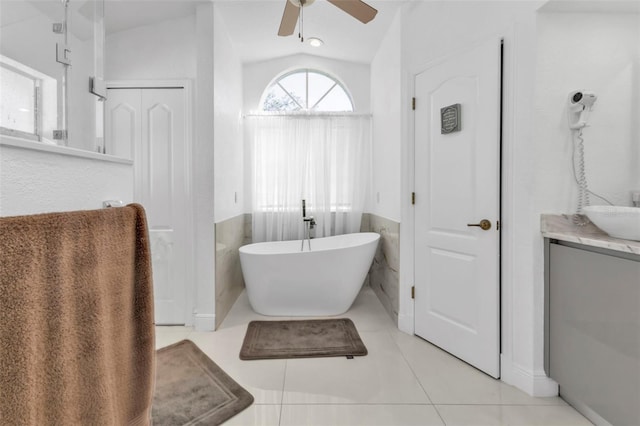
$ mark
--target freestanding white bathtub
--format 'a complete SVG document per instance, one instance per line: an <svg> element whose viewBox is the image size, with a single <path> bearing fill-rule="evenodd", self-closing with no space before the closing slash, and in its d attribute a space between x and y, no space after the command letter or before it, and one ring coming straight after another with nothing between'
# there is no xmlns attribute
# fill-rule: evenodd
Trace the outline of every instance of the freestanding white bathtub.
<svg viewBox="0 0 640 426"><path fill-rule="evenodd" d="M380 236L376 233L355 233L311 240L311 252L305 240L304 251L301 251L301 240L250 244L239 248L242 270L250 303L254 311L260 314L272 316L325 316L342 314L349 309L361 288L373 259Z"/></svg>

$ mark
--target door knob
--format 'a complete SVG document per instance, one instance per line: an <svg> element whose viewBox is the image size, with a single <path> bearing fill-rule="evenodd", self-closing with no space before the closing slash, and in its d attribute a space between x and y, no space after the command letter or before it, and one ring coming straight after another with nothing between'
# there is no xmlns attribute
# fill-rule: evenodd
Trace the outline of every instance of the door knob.
<svg viewBox="0 0 640 426"><path fill-rule="evenodd" d="M467 224L467 226L472 227L479 227L483 230L489 230L491 227L492 226L491 221L487 220L488 219L483 219L477 224Z"/></svg>

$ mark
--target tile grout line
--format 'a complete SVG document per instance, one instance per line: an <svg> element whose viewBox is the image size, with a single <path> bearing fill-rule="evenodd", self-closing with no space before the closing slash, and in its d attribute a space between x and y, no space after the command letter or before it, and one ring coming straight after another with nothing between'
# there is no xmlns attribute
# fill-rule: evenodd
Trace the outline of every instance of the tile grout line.
<svg viewBox="0 0 640 426"><path fill-rule="evenodd" d="M391 403L385 402L352 402L348 403L340 402L292 402L287 404L287 406L433 406L433 404L427 403L401 403L395 402ZM261 403L255 405L277 405L279 404ZM464 404L448 404L451 405L466 405Z"/></svg>
<svg viewBox="0 0 640 426"><path fill-rule="evenodd" d="M395 339L391 331L387 331L389 336L398 350L406 364L414 376L414 377L427 397L428 401L430 402L436 413L441 420L444 426L446 426L446 423L440 412L436 406L433 402L429 394L424 387L418 376L416 374L413 368L406 358L404 353Z"/></svg>
<svg viewBox="0 0 640 426"><path fill-rule="evenodd" d="M468 403L464 402L462 403L442 403L434 404L432 405L445 406L491 406L518 407L566 407L568 406L574 408L568 404L537 404L515 403Z"/></svg>
<svg viewBox="0 0 640 426"><path fill-rule="evenodd" d="M278 425L281 426L282 424L282 419L284 395L286 382L287 369L288 365L288 359L284 358L285 363L283 376L282 387L282 391L280 405L280 410L279 414ZM288 316L290 317L286 317L286 320L294 320L294 317Z"/></svg>
<svg viewBox="0 0 640 426"><path fill-rule="evenodd" d="M280 405L278 424L280 426L282 425L282 420L283 404L285 388L287 371L288 361L289 360L285 359L285 363L284 370L282 385L282 391Z"/></svg>
<svg viewBox="0 0 640 426"><path fill-rule="evenodd" d="M391 332L390 331L386 331L389 336L398 350L402 357L402 358L414 376L414 377L427 397L428 401L429 401L430 405L435 405L434 404L431 398L426 390L420 381L411 365L406 358L404 354L394 338Z"/></svg>

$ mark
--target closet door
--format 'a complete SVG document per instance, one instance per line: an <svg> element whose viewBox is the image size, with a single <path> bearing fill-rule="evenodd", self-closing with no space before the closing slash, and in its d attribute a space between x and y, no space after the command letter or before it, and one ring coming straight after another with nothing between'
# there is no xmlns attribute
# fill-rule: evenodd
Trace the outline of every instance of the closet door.
<svg viewBox="0 0 640 426"><path fill-rule="evenodd" d="M134 162L134 201L143 205L146 211L149 228L153 273L155 304L155 318L157 324L185 324L187 317L186 300L189 257L187 253L188 244L187 235L189 215L188 202L188 183L186 167L186 146L187 128L185 120L186 102L184 88L143 89L119 89L109 89L106 109L106 153L132 158Z"/></svg>
<svg viewBox="0 0 640 426"><path fill-rule="evenodd" d="M105 153L115 156L134 160L134 148L140 144L141 131L140 126L140 89L110 89L108 92L108 98L105 104Z"/></svg>

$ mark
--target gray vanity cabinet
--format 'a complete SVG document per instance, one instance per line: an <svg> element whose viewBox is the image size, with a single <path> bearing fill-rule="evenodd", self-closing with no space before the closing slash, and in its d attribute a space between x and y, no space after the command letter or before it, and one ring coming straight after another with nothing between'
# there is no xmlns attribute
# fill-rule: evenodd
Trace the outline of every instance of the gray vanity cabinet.
<svg viewBox="0 0 640 426"><path fill-rule="evenodd" d="M640 256L626 253L552 240L547 246L547 347L547 364L549 376L559 383L561 396L597 424L630 425L640 425Z"/></svg>

